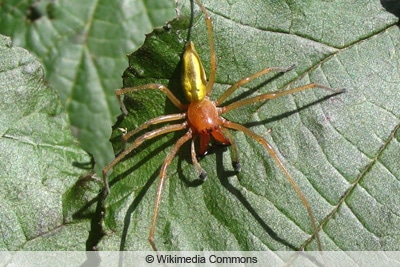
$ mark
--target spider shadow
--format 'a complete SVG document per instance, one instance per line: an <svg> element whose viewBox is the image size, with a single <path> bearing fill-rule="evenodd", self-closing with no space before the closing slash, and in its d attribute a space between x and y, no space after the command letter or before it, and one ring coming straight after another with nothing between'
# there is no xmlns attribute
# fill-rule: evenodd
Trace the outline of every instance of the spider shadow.
<svg viewBox="0 0 400 267"><path fill-rule="evenodd" d="M131 167L115 177L114 178L110 183L109 181L110 189L115 184L131 175L148 161L160 154L166 149L167 149L172 146L173 142L173 140L169 140L162 145L153 150L147 155L141 158L141 160L136 163ZM121 162L128 160L133 157L134 157L141 152L140 151L148 149L148 148L152 143L152 142L148 142L148 144L143 144L140 148L133 151L122 160ZM159 141L156 139L161 139L162 137L158 138L154 138L153 142L155 142ZM139 153L134 153L137 151Z"/></svg>
<svg viewBox="0 0 400 267"><path fill-rule="evenodd" d="M85 246L87 251L96 251L98 244L105 234L102 228L101 223L105 210L104 205L104 201L106 197L105 193L103 190L96 195L96 196L82 204L79 209L72 214L72 218L75 220L90 220L90 228L88 236ZM94 157L90 154L90 162L74 162L71 164L75 167L90 171L86 176L81 176L78 180L73 186L66 194L73 199L77 196L84 195L89 183L93 182L94 171L93 173L94 163ZM90 266L97 265L100 259L97 254L91 254L95 257L88 256L86 262L81 266L86 266L85 263ZM95 210L93 213L91 207L95 205Z"/></svg>
<svg viewBox="0 0 400 267"><path fill-rule="evenodd" d="M399 1L387 0L380 0L381 4L386 10L387 11L395 15L395 16L400 18L400 3ZM398 22L397 24L398 28L400 26L400 22Z"/></svg>
<svg viewBox="0 0 400 267"><path fill-rule="evenodd" d="M102 228L101 223L104 213L104 202L106 195L104 191L102 191L88 201L82 202L79 209L72 214L72 218L75 220L90 220L90 228L86 242L86 251L95 251L98 244L105 234ZM90 190L89 183L93 182L93 173L92 173L84 177L81 177L67 193L64 197L73 199L75 197L84 195L86 190ZM91 258L93 261L93 257L88 257L88 261ZM95 206L94 211L93 211L92 207Z"/></svg>
<svg viewBox="0 0 400 267"><path fill-rule="evenodd" d="M127 209L123 222L123 227L120 242L120 250L125 250L128 232L131 225L132 215L133 214L148 192L149 188L153 185L154 181L157 180L161 165L150 175L146 175L146 182L136 191L138 192L134 199ZM133 165L117 175L109 182L110 189L112 190L113 185L118 183L124 179L128 178L131 179L140 178L138 177L134 177L137 170L156 156L163 153L167 149L172 147L176 140L176 133L172 136L169 139L155 148L149 153L142 157L137 157L141 159ZM140 155L141 151L148 151L151 145L158 142L161 139L166 137L164 136L159 136L146 141L126 156L121 162L124 162ZM120 123L123 121L124 117L122 114L113 128L118 128ZM122 139L122 134L113 138L114 139ZM133 140L141 134L139 134L131 139ZM122 149L117 155L123 151ZM125 146L128 147L129 143Z"/></svg>
<svg viewBox="0 0 400 267"><path fill-rule="evenodd" d="M247 128L248 127L263 125L268 124L275 121L278 121L284 118L288 117L301 111L307 109L312 106L316 105L325 101L332 98L332 97L343 93L344 92L338 92L336 93L330 94L320 98L305 105L295 109L288 111L276 116L253 122L249 122L244 124ZM265 101L263 104L267 103Z"/></svg>
<svg viewBox="0 0 400 267"><path fill-rule="evenodd" d="M149 188L152 186L155 181L159 179L159 175L161 167L161 163L160 165L148 178L145 184L141 188L139 192L128 208L125 215L123 227L120 244L120 250L124 250L126 245L126 241L131 222L132 215L135 211L148 192ZM151 158L159 154L166 149L168 153L178 138L182 136L182 132L175 132L168 142L163 143L163 145L158 147L154 150L148 155L140 161L120 175L112 180L116 182L132 173L138 168ZM174 159L178 158L178 166L176 172L180 180L184 181L184 183L191 187L200 185L204 182L198 179L191 181L183 175L182 166L181 164L183 160L191 163L190 156L190 147L187 142L181 148L176 155ZM173 173L170 164L170 166L168 166L167 175L172 177ZM165 181L169 180L169 176Z"/></svg>
<svg viewBox="0 0 400 267"><path fill-rule="evenodd" d="M298 249L279 236L268 226L257 212L238 189L233 186L229 181L229 177L237 175L237 172L233 170L227 170L223 168L223 158L222 153L227 150L227 146L213 146L208 156L214 155L216 156L217 176L222 186L238 199L242 204L261 226L266 231L269 236L293 250L297 250ZM125 214L120 244L120 250L125 250L128 233L130 227L133 214L159 175L160 167L159 167L149 176L145 184L141 187L139 192L128 208ZM191 163L190 156L190 147L187 143L177 154L178 162L177 174L179 179L189 187L197 187L202 185L203 181L199 179L189 179L183 174L182 167L182 162L186 161ZM120 175L113 179L113 182L124 178L131 174L153 156L159 154L166 148L170 148L177 137L174 135L168 143L152 151L150 154Z"/></svg>
<svg viewBox="0 0 400 267"><path fill-rule="evenodd" d="M151 186L157 178L159 173L159 167L158 169L154 171L148 179L144 186L141 188L138 194L132 202L130 206L128 208L125 215L121 237L120 246L120 251L124 251L125 250L126 242L128 234L128 231L130 227L132 218L132 214L134 213L138 206L141 202Z"/></svg>
<svg viewBox="0 0 400 267"><path fill-rule="evenodd" d="M120 250L125 250L126 240L131 223L132 215L135 211L148 192L149 189L158 178L161 166L160 166L151 174L146 177L146 182L138 191L137 195L129 206L125 214L122 232L120 244ZM158 147L149 154L143 158L133 166L113 179L115 183L125 178L130 175L134 174L136 170L142 166L149 160L155 156L160 154L166 149L170 148L174 142L175 137L173 137L167 142L163 143L163 145ZM142 148L146 150L146 147Z"/></svg>
<svg viewBox="0 0 400 267"><path fill-rule="evenodd" d="M226 106L233 103L251 96L256 92L257 92L262 88L263 88L272 82L276 80L282 76L287 72L278 72L273 76L268 78L260 82L256 85L250 87L244 91L240 92L237 96L231 97L227 100L226 100L221 103L218 104L221 106ZM260 94L263 94L268 92L264 92ZM260 103L263 104L262 100ZM236 89L239 90L241 89Z"/></svg>
<svg viewBox="0 0 400 267"><path fill-rule="evenodd" d="M224 169L222 153L216 153L217 176L220 181L222 186L238 199L242 204L254 218L269 236L278 242L294 250L298 250L297 248L288 242L284 239L278 236L278 234L273 231L252 206L248 201L244 195L240 191L240 190L232 185L229 180L229 176L237 175L240 173L230 170L228 171Z"/></svg>
<svg viewBox="0 0 400 267"><path fill-rule="evenodd" d="M297 248L284 239L278 236L278 234L273 231L252 206L250 202L246 198L240 191L239 189L232 185L229 181L229 177L233 176L238 175L239 172L233 170L233 168L230 170L225 170L223 162L223 153L227 151L228 146L218 145L213 145L210 150L207 156L215 155L216 161L216 169L217 177L222 185L227 191L238 199L251 215L264 230L269 236L278 242L293 250L299 250ZM188 187L197 187L207 182L200 179L189 180L182 175L180 178ZM215 177L210 177L207 179L212 179Z"/></svg>

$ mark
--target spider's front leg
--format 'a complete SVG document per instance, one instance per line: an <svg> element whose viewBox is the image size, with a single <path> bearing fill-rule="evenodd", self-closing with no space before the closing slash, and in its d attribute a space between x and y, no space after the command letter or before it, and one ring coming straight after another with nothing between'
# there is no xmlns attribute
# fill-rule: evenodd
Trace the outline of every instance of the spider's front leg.
<svg viewBox="0 0 400 267"><path fill-rule="evenodd" d="M187 109L187 105L182 104L180 100L177 98L175 96L167 87L161 84L157 84L156 83L152 84L149 84L132 87L117 89L115 93L116 95L122 111L124 115L125 115L129 114L124 104L121 96L128 93L135 92L143 90L158 90L166 94L166 95L171 102L178 108L183 111Z"/></svg>
<svg viewBox="0 0 400 267"><path fill-rule="evenodd" d="M334 94L338 94L342 93L346 91L346 89L334 89L324 85L316 83L313 83L290 89L285 91L281 91L262 94L257 96L237 101L221 108L223 109L222 113L226 113L232 110L248 105L262 101L267 100L278 98L282 96L293 94L299 92L317 88L323 89L331 92Z"/></svg>

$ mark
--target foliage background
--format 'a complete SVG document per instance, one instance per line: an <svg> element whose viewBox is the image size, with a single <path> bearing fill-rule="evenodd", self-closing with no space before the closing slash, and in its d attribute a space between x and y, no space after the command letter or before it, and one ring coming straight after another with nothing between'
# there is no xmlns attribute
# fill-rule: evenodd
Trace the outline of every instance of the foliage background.
<svg viewBox="0 0 400 267"><path fill-rule="evenodd" d="M174 3L170 1L89 1L84 3L77 1L1 1L0 30L11 38L14 45L23 46L43 62L45 77L38 62L23 50L10 45L10 40L2 39L2 114L1 191L4 207L0 216L2 237L1 248L5 250L75 250L90 249L96 245L101 249L150 250L147 240L159 166L178 134L169 135L150 142L116 168L112 177L112 192L105 202L106 216L101 228L102 195L97 193L101 185L85 176L90 173L90 159L82 150L90 151L97 164L97 171L114 157L108 141L115 118L119 113L113 90L122 86L120 77L127 65L126 54L142 44L144 33L174 17ZM266 135L306 195L322 228L320 232L324 249L340 250L397 250L400 243L399 218L400 204L399 133L399 49L398 6L390 1L293 1L289 2L255 1L204 1L214 22L218 67L217 84L213 95L218 95L230 84L268 65L287 66L296 63L297 69L282 76L252 83L247 88L259 90L241 90L233 98L304 84L313 81L348 89L346 94L324 99L327 93L319 91L307 92L232 112L228 118L245 124L261 135L271 128L273 133ZM189 161L188 147L184 148L170 168L156 234L159 247L166 250L213 250L316 249L315 242L308 240L311 229L308 216L289 184L262 148L239 133L235 133L244 170L238 174L231 171L229 152L218 149L202 160L202 165L208 172L210 179L200 187L193 179L197 176ZM149 52L156 60L130 58L137 76L125 72L125 84L162 81L178 91L176 69L186 35L187 19L171 24L166 53ZM149 118L174 110L162 94L145 93L132 97L131 115L117 123L130 129ZM197 13L191 35L204 64L208 67L208 49L203 18ZM153 44L165 45L163 34L153 34ZM189 14L189 6L178 6L183 15ZM70 133L69 119L73 135L79 140L79 148ZM118 130L113 135L118 150Z"/></svg>

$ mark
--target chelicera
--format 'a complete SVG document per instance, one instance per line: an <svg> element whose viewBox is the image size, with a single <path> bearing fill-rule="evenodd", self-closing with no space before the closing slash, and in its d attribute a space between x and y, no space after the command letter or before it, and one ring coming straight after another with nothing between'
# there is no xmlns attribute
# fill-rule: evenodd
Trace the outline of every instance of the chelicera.
<svg viewBox="0 0 400 267"><path fill-rule="evenodd" d="M178 151L184 143L191 141L191 156L193 164L198 171L200 179L205 180L207 175L198 162L197 155L203 156L207 153L211 139L225 145L232 145L232 159L234 170L239 171L241 167L238 158L237 148L234 140L229 132L229 129L240 131L262 145L280 168L297 193L308 212L319 248L321 248L317 225L312 211L308 201L283 164L272 147L264 138L243 125L225 119L222 115L232 110L255 103L315 88L327 90L335 94L344 92L344 89L336 90L321 84L312 83L285 91L267 93L237 101L224 106L220 106L235 90L255 79L270 72L279 72L283 73L293 69L294 65L285 68L277 67L269 67L261 70L235 83L230 87L216 100L210 100L209 97L215 81L216 69L216 54L214 48L212 21L201 1L195 0L205 17L208 34L210 54L210 71L208 81L199 56L195 49L194 45L191 41L187 42L182 58L182 69L181 78L185 96L190 104L184 104L165 86L161 84L148 84L134 87L124 88L115 91L123 112L126 116L127 111L122 100L124 94L145 90L158 90L166 94L168 98L182 113L163 115L149 120L137 128L124 134L122 139L126 142L137 133L146 129L151 125L179 121L183 122L172 124L168 124L157 129L149 131L136 138L130 146L126 148L111 162L103 170L103 177L106 193L110 191L107 179L107 173L130 153L144 142L158 136L172 132L183 130L187 131L175 143L162 163L149 236L149 241L153 249L157 249L154 237L164 183L167 177L167 170ZM199 148L196 153L195 140L199 138Z"/></svg>

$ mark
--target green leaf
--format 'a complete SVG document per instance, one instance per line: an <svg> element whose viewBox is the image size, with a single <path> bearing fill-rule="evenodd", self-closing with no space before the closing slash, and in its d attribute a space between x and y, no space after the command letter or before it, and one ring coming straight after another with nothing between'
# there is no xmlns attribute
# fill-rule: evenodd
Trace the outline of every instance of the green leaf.
<svg viewBox="0 0 400 267"><path fill-rule="evenodd" d="M342 0L330 1L295 1L285 2L252 0L248 1L203 1L213 20L214 37L218 63L216 83L211 96L213 100L236 81L268 66L289 66L296 62L297 68L283 75L271 74L256 80L236 92L226 103L231 103L242 98L277 90L285 90L315 81L336 88L348 88L346 93L333 96L320 88L241 108L226 115L227 119L241 123L268 140L310 203L318 224L323 250L398 250L400 242L400 208L399 129L400 121L399 68L400 34L396 17L377 1L351 2ZM318 249L315 240L309 238L313 231L308 214L289 182L262 146L238 132L233 132L239 151L242 168L240 174L233 171L229 149L215 147L200 163L208 173L208 180L201 184L196 182L198 174L190 162L190 145L184 145L168 169L168 178L164 185L155 233L155 242L160 250L265 250ZM105 222L108 233L101 243L101 249L151 250L147 239L151 223L160 167L175 141L183 135L182 131L148 140L116 166L110 179L111 193L108 198ZM147 37L144 46L130 56L130 67L125 73L125 87L159 81L168 86L184 102L179 83L179 57L183 51L189 25L190 7L182 6L182 18L170 23L170 27L156 30ZM162 93L149 90L124 97L130 114L118 122L112 135L116 153L122 149L120 128L134 129L146 120L160 115L179 112ZM196 5L191 37L208 73L209 67L209 47L204 19Z"/></svg>
<svg viewBox="0 0 400 267"><path fill-rule="evenodd" d="M98 184L78 179L91 172L91 159L78 145L70 130L69 119L62 106L56 91L43 83L44 70L40 63L24 49L12 46L9 38L0 35L0 90L2 97L0 104L0 195L1 199L0 224L0 250L84 250L90 227L90 220L78 220L95 212L92 207L82 208L95 197L99 188Z"/></svg>
<svg viewBox="0 0 400 267"><path fill-rule="evenodd" d="M0 33L11 36L14 44L26 48L40 58L45 67L46 78L52 86L59 92L62 102L71 118L72 130L84 149L93 155L96 163L95 170L100 174L102 169L113 157L112 146L108 141L115 118L120 112L115 96L115 89L121 87L121 74L127 66L126 54L137 48L144 40L144 33L150 32L153 27L162 25L175 15L173 1L167 0L100 1L61 0L29 1L7 0L1 2L0 17Z"/></svg>

